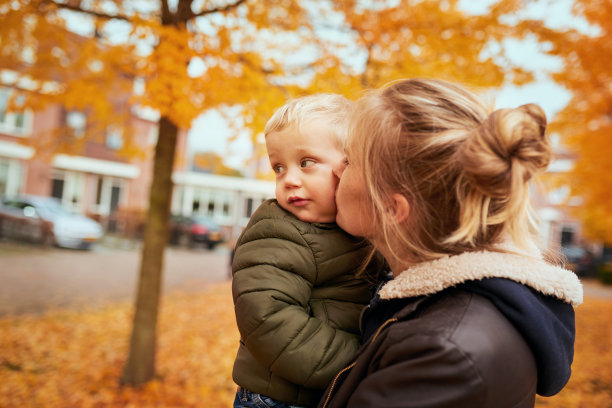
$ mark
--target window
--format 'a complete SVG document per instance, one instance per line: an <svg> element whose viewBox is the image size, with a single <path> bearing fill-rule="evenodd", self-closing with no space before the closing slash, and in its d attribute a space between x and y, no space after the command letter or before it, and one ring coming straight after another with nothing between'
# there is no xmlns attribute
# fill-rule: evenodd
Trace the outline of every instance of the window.
<svg viewBox="0 0 612 408"><path fill-rule="evenodd" d="M12 90L7 88L0 88L0 131L1 131L15 135L23 135L30 132L30 115L28 111L14 112L8 111L8 107L11 96ZM21 102L18 99L17 103Z"/></svg>
<svg viewBox="0 0 612 408"><path fill-rule="evenodd" d="M113 213L117 208L119 204L120 200L121 193L121 189L120 185L114 185L111 187L110 204L110 213Z"/></svg>
<svg viewBox="0 0 612 408"><path fill-rule="evenodd" d="M574 241L575 231L572 227L568 226L564 226L561 231L561 245L563 246L567 246L573 244Z"/></svg>
<svg viewBox="0 0 612 408"><path fill-rule="evenodd" d="M246 217L251 217L253 210L253 199L251 198L247 198L246 201L246 214L245 212Z"/></svg>
<svg viewBox="0 0 612 408"><path fill-rule="evenodd" d="M66 113L66 124L75 136L80 137L84 135L86 127L86 117L84 113L77 111L71 111Z"/></svg>
<svg viewBox="0 0 612 408"><path fill-rule="evenodd" d="M103 186L103 177L98 177L96 192L96 202L95 200L96 205L100 206L102 202Z"/></svg>
<svg viewBox="0 0 612 408"><path fill-rule="evenodd" d="M106 136L106 146L111 149L116 150L120 149L123 145L123 133L122 129L118 127L112 126L107 129Z"/></svg>
<svg viewBox="0 0 612 408"><path fill-rule="evenodd" d="M209 198L207 208L207 215L209 216L213 216L215 211L215 200L213 195L212 194Z"/></svg>
<svg viewBox="0 0 612 408"><path fill-rule="evenodd" d="M58 199L62 199L64 185L64 181L63 179L53 178L52 181L52 189L51 196Z"/></svg>
<svg viewBox="0 0 612 408"><path fill-rule="evenodd" d="M0 159L0 195L4 195L7 191L9 172L9 164L8 160Z"/></svg>
<svg viewBox="0 0 612 408"><path fill-rule="evenodd" d="M8 104L10 95L8 90L6 89L0 89L0 123L2 123L6 122Z"/></svg>
<svg viewBox="0 0 612 408"><path fill-rule="evenodd" d="M228 217L230 214L230 199L232 198L226 195L225 194L222 208L222 212L224 217Z"/></svg>
<svg viewBox="0 0 612 408"><path fill-rule="evenodd" d="M51 196L59 199L64 207L75 212L81 212L82 198L85 187L85 173L60 170L58 169L53 171L51 182Z"/></svg>
<svg viewBox="0 0 612 408"><path fill-rule="evenodd" d="M97 180L96 186L95 205L89 210L98 214L105 215L112 214L118 207L121 202L124 184L122 179L108 176L99 176Z"/></svg>

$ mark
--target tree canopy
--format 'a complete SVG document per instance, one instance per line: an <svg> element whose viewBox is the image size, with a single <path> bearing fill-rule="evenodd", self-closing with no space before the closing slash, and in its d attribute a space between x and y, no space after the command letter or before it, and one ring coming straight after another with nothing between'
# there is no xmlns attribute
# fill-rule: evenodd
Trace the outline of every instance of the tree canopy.
<svg viewBox="0 0 612 408"><path fill-rule="evenodd" d="M554 80L570 91L572 96L568 104L554 119L550 126L551 131L561 134L563 143L575 156L575 164L570 173L562 176L561 183L570 185L572 196L580 199L576 212L582 221L587 235L594 239L612 244L612 204L609 187L612 183L612 146L611 142L612 128L612 72L609 67L612 60L612 3L606 0L575 0L572 12L577 16L586 20L591 26L591 30L586 32L575 29L565 30L555 30L548 28L540 21L523 23L540 36L541 40L550 46L548 53L561 58L563 65L562 69L553 75Z"/></svg>

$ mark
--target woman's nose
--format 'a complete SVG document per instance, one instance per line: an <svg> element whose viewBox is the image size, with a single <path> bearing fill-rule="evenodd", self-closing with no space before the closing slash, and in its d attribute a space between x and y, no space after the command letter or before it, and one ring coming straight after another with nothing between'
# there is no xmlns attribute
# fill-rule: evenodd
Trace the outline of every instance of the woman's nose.
<svg viewBox="0 0 612 408"><path fill-rule="evenodd" d="M342 160L340 164L334 167L333 172L335 176L339 179L340 179L343 173L346 168L347 164L346 160Z"/></svg>

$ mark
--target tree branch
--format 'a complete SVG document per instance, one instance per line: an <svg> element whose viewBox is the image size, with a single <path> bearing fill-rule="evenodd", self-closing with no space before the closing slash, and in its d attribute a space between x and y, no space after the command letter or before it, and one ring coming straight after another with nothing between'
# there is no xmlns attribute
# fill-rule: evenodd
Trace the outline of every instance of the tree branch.
<svg viewBox="0 0 612 408"><path fill-rule="evenodd" d="M236 8L248 0L238 0L234 3L223 6L203 10L197 13L193 13L191 10L186 16L181 19L182 22L186 22L188 20L206 15L216 13L222 12L226 12Z"/></svg>
<svg viewBox="0 0 612 408"><path fill-rule="evenodd" d="M81 7L79 2L57 3L52 0L43 0L43 2L54 6L60 9L64 9L91 15L91 16L107 20L116 19L127 21L131 21L131 17L126 15L119 14L111 15L104 13L91 10L87 10Z"/></svg>
<svg viewBox="0 0 612 408"><path fill-rule="evenodd" d="M246 55L242 54L238 54L238 61L239 61L246 65L250 68L255 71L258 71L266 75L270 75L275 73L275 71L274 70L266 69L260 66L257 66L251 62L251 61Z"/></svg>

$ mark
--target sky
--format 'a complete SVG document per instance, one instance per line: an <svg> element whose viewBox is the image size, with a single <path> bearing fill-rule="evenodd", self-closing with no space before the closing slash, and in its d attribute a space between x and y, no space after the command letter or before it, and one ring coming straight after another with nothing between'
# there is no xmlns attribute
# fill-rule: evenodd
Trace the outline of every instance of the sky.
<svg viewBox="0 0 612 408"><path fill-rule="evenodd" d="M566 105L570 98L570 93L558 85L549 77L549 73L553 72L561 67L560 61L545 55L539 50L536 42L530 39L521 42L514 40L508 41L504 44L511 60L535 71L535 81L522 87L508 85L491 92L491 97L494 98L496 108L516 107L528 103L537 103L544 109L549 120ZM248 135L240 135L235 142L228 144L227 140L233 132L227 125L223 117L214 111L210 111L194 120L188 144L189 151L213 151L224 157L226 165L240 169L245 161L251 156L252 150ZM571 6L574 0L544 0L534 7L528 8L527 12L531 17L541 18L546 15L546 24L553 28L575 28L585 31L591 30L586 22L575 17L571 13ZM460 0L460 6L470 13L479 14L485 12L487 6L492 0ZM209 137L195 137L206 133Z"/></svg>

